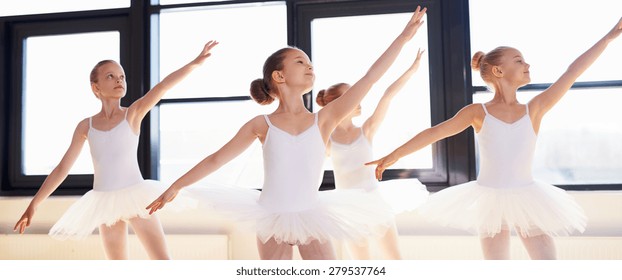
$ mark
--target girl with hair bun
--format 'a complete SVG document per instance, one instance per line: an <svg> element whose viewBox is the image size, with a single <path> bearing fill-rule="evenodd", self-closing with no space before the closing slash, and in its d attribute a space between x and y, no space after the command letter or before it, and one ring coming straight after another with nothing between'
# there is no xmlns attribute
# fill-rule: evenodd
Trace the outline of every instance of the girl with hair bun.
<svg viewBox="0 0 622 280"><path fill-rule="evenodd" d="M293 47L281 48L266 59L263 68L263 78L252 81L250 89L252 98L260 104L268 104L278 99L278 107L272 114L256 116L245 124L232 139L219 150L208 156L171 185L169 189L147 207L155 212L174 199L180 189L193 184L218 169L248 148L257 139L263 144L264 182L261 192L232 186L225 188L214 186L195 190L200 201L205 201L217 211L227 214L240 223L252 225L257 237L257 245L261 259L293 259L293 246L297 246L302 259L336 259L331 240L364 240L371 235L377 235L378 227L384 224L388 227L390 213L368 203L372 197L363 192L318 191L322 178L326 144L332 131L360 102L374 84L380 79L395 60L405 44L411 40L421 25L426 9L418 7L403 30L360 80L355 83L342 98L328 105L316 113L312 113L304 106L303 95L312 89L315 77L311 61L305 52Z"/></svg>
<svg viewBox="0 0 622 280"><path fill-rule="evenodd" d="M73 204L69 208L50 230L49 235L58 239L82 239L88 236L98 227L106 259L129 259L128 226L132 228L151 259L170 259L163 230L158 216L150 216L143 206L156 198L167 187L156 180L143 180L136 156L141 123L145 116L161 99L163 95L205 62L212 55L211 50L218 45L218 41L209 41L204 46L199 55L187 64L167 76L144 95L127 107L122 107L120 101L126 95L127 85L123 68L118 62L111 60L99 61L91 71L90 78L92 92L101 102L101 111L79 122L74 132L71 144L60 162L47 177L14 227L21 234L30 226L38 206L57 189L67 176L72 166L77 159L84 144L88 140L94 167L93 189L87 192ZM190 198L178 199L176 208L181 209L194 206L195 202Z"/></svg>
<svg viewBox="0 0 622 280"><path fill-rule="evenodd" d="M335 186L338 190L360 189L368 192L377 198L375 205L382 206L395 214L408 210L412 210L425 201L428 195L427 188L416 179L402 179L379 182L375 179L373 167L363 165L373 159L372 150L372 140L387 114L391 101L418 69L423 51L417 53L416 59L404 73L386 89L374 111L363 123L360 127L354 125L353 118L361 115L361 106L359 105L345 118L338 125L330 136L328 152L332 160ZM372 242L377 244L385 259L402 259L398 243L398 234L394 219L385 234L367 242L355 243L350 242L345 244L352 259L371 259L370 246ZM346 83L338 83L318 92L316 101L322 108L335 101L349 90L350 85Z"/></svg>
<svg viewBox="0 0 622 280"><path fill-rule="evenodd" d="M431 195L426 203L418 209L426 217L443 225L469 230L479 234L484 259L509 259L510 230L515 229L531 259L557 259L553 236L567 235L574 231L583 232L586 225L586 217L581 207L562 189L533 179L531 170L536 141L542 118L564 95L580 75L595 61L611 42L622 33L622 19L603 37L572 63L557 81L526 104L520 104L516 97L517 89L530 82L529 65L518 50L510 47L498 47L488 53L478 52L473 56L472 68L480 72L481 76L494 92L494 97L488 103L467 105L450 119L423 131L385 157L369 163L376 165L376 177L380 179L384 170L401 158L437 141L459 133L470 126L476 133L480 155L478 180L450 187Z"/></svg>

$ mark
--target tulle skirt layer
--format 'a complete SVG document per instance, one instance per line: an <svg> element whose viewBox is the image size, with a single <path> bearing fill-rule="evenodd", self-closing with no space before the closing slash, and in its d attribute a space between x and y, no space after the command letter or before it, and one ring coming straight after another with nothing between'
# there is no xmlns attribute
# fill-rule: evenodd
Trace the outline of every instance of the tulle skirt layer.
<svg viewBox="0 0 622 280"><path fill-rule="evenodd" d="M149 216L149 212L145 208L165 191L166 187L158 181L152 180L145 180L140 183L124 188L112 191L101 191L91 190L86 193L69 207L69 208L50 230L49 235L57 239L81 239L86 237L102 224L110 226L121 220L126 221L132 218L139 217L144 218ZM171 203L167 205L167 210L179 211L196 207L197 202L182 193Z"/></svg>
<svg viewBox="0 0 622 280"><path fill-rule="evenodd" d="M398 179L379 182L378 188L374 190L385 203L389 205L394 214L398 214L403 212L412 211L416 209L427 201L429 194L425 185L421 184L419 180L415 178L408 179Z"/></svg>
<svg viewBox="0 0 622 280"><path fill-rule="evenodd" d="M334 241L365 242L368 238L377 237L384 235L393 222L393 214L386 205L379 205L377 197L365 191L357 190L340 190L320 191L318 200L313 207L297 211L278 211L278 205L264 206L259 203L260 191L233 186L211 186L207 187L192 187L187 189L189 193L199 200L201 204L223 215L237 224L239 229L256 233L258 239L264 243L273 238L277 243L285 243L295 245L305 245L314 240L321 242Z"/></svg>
<svg viewBox="0 0 622 280"><path fill-rule="evenodd" d="M546 183L535 181L531 184L518 187L504 188L496 188L479 185L477 181L473 181L451 187L430 195L427 202L418 209L425 218L441 225L463 229L480 235L484 237L491 237L503 230L515 229L520 235L525 237L546 234L553 236L564 236L574 232L584 232L587 219L583 210L566 191Z"/></svg>

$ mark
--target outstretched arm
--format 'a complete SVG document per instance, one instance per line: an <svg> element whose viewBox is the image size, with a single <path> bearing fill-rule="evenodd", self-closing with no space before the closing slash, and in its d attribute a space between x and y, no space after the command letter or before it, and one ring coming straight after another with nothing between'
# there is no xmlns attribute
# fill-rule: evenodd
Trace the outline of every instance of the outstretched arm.
<svg viewBox="0 0 622 280"><path fill-rule="evenodd" d="M433 127L427 129L414 136L413 138L383 158L365 164L368 165L377 165L375 173L378 180L382 180L382 173L401 158L417 151L431 144L461 132L472 125L482 105L471 104L462 109L453 117Z"/></svg>
<svg viewBox="0 0 622 280"><path fill-rule="evenodd" d="M204 63L207 58L211 56L211 50L219 43L213 40L206 43L199 55L187 64L165 77L161 82L156 85L143 96L130 105L128 113L128 120L132 125L132 127L139 127L142 120L149 111L160 101L164 94L188 76L193 71Z"/></svg>
<svg viewBox="0 0 622 280"><path fill-rule="evenodd" d="M422 19L427 9L425 8L417 7L410 20L404 29L381 56L374 63L363 77L358 81L345 93L341 97L327 105L319 111L322 133L324 135L330 134L334 129L361 101L375 83L381 78L396 59L404 45L413 38L417 31L423 23Z"/></svg>
<svg viewBox="0 0 622 280"><path fill-rule="evenodd" d="M216 152L208 156L179 178L159 197L146 207L151 214L160 209L167 203L172 201L181 189L197 182L215 171L242 153L252 144L254 140L258 138L257 128L261 123L262 120L257 117L244 125L232 139Z"/></svg>
<svg viewBox="0 0 622 280"><path fill-rule="evenodd" d="M530 110L537 120L541 119L543 115L547 113L565 94L580 75L591 66L594 61L601 55L611 41L618 37L622 32L622 17L617 24L602 38L572 63L561 77L547 89L530 101Z"/></svg>
<svg viewBox="0 0 622 280"><path fill-rule="evenodd" d="M425 52L419 49L415 60L407 70L394 82L389 86L382 97L373 113L363 124L363 130L368 138L371 140L382 123L388 111L391 102L393 98L404 86L407 82L418 69L420 64L421 55Z"/></svg>
<svg viewBox="0 0 622 280"><path fill-rule="evenodd" d="M24 233L26 227L30 226L32 218L40 204L55 191L68 175L71 168L79 156L85 141L88 129L88 120L86 119L79 123L74 132L70 146L59 163L46 178L42 185L33 198L25 211L14 227L14 231L19 231L20 234Z"/></svg>

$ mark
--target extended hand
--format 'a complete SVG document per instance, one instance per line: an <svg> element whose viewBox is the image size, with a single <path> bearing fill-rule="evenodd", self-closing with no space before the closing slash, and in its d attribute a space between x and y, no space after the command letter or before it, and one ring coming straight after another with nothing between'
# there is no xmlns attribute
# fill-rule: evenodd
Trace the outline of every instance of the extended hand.
<svg viewBox="0 0 622 280"><path fill-rule="evenodd" d="M30 224L32 219L32 217L34 214L34 210L33 210L29 207L18 221L14 227L14 231L20 230L19 231L19 233L22 234L24 233L26 228L31 225Z"/></svg>
<svg viewBox="0 0 622 280"><path fill-rule="evenodd" d="M179 190L173 189L169 187L163 194L146 207L149 211L149 214L152 214L158 210L162 209L163 208L165 204L171 202L177 195Z"/></svg>
<svg viewBox="0 0 622 280"><path fill-rule="evenodd" d="M402 35L408 40L412 39L412 38L416 33L419 28L424 22L422 19L425 14L427 10L427 8L423 8L422 10L420 6L418 6L410 20L407 25L402 32Z"/></svg>
<svg viewBox="0 0 622 280"><path fill-rule="evenodd" d="M382 175L385 169L389 167L394 164L397 160L391 154L382 158L381 159L366 163L365 165L377 165L376 169L375 170L375 175L378 180L382 180Z"/></svg>
<svg viewBox="0 0 622 280"><path fill-rule="evenodd" d="M622 17L617 24L614 27L607 35L608 35L610 39L614 39L618 37L622 32Z"/></svg>
<svg viewBox="0 0 622 280"><path fill-rule="evenodd" d="M199 55L195 60L196 63L201 64L209 57L211 56L211 51L215 46L219 44L219 42L212 40L210 40L210 41L206 43L203 49Z"/></svg>
<svg viewBox="0 0 622 280"><path fill-rule="evenodd" d="M418 52L415 60L411 66L411 70L412 69L415 71L417 71L419 67L421 58L423 53L426 51L424 50L418 49Z"/></svg>

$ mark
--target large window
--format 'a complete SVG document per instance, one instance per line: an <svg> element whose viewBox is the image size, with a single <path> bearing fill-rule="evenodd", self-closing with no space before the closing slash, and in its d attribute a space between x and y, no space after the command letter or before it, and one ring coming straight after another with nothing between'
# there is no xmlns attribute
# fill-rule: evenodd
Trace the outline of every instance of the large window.
<svg viewBox="0 0 622 280"><path fill-rule="evenodd" d="M159 157L159 179L169 182L176 179L205 157L217 150L233 137L241 126L255 116L272 112L275 106L261 106L250 99L249 91L250 81L261 77L264 60L273 52L287 45L287 17L285 1L273 3L201 7L193 9L180 9L162 10L159 21L159 41L154 43L160 46L160 78L194 58L208 40L217 40L220 44L213 50L213 54L200 69L196 70L185 80L166 95L159 112L159 148L154 155ZM213 174L205 178L203 182L215 182L260 188L263 177L260 142L255 142L246 152ZM179 30L191 30L190 35ZM252 24L240 24L240 22L252 22Z"/></svg>
<svg viewBox="0 0 622 280"><path fill-rule="evenodd" d="M622 184L622 160L622 147L619 143L622 135L622 120L616 105L622 103L622 77L617 69L622 58L619 41L614 41L595 63L578 79L574 89L570 90L558 104L544 117L540 130L534 166L534 176L539 179L571 189L599 189ZM515 10L525 12L509 13L498 12L509 9L507 1L477 0L470 2L471 36L471 50L487 52L500 45L512 46L520 50L530 66L532 83L519 90L518 97L522 102L527 102L555 81L575 59L609 31L619 19L622 6L621 1L596 0L589 3L594 8L592 12L586 13L583 1L565 1L562 14L558 2L530 0L516 2ZM473 101L483 103L493 97L476 71L473 75L474 94ZM521 7L538 7L527 11ZM526 12L530 20L525 21Z"/></svg>
<svg viewBox="0 0 622 280"><path fill-rule="evenodd" d="M331 85L342 82L352 84L362 77L373 63L392 42L413 14L407 13L373 15L315 19L312 23L312 57L317 76L313 99L319 90L327 88ZM431 122L430 105L430 91L429 80L427 26L423 25L413 40L402 51L396 61L383 77L371 90L361 104L363 115L353 120L357 125L361 125L364 120L372 114L387 87L399 77L413 62L419 48L426 51L418 70L400 92L392 100L390 110L374 139L374 154L379 157L387 154L411 138L416 131L420 131L430 126ZM405 158L392 167L399 169L429 169L433 168L432 148L428 146L415 154ZM331 161L327 159L328 169L332 169ZM380 22L385 28L376 28ZM315 112L320 108L313 103ZM375 40L368 40L371 36Z"/></svg>
<svg viewBox="0 0 622 280"><path fill-rule="evenodd" d="M89 73L96 63L104 59L111 59L119 61L119 32L94 32L67 35L35 36L25 39L24 85L23 106L23 138L22 142L23 160L22 170L25 175L48 175L58 163L69 146L74 131L78 123L86 117L96 114L101 109L101 104L91 91ZM91 174L93 170L87 144L71 171L70 174Z"/></svg>
<svg viewBox="0 0 622 280"><path fill-rule="evenodd" d="M22 0L16 1L6 0L2 0L0 12L0 16L26 15L31 14L37 14L61 12L82 11L100 9L107 9L114 8L129 7L130 3L130 0L91 0L87 1L65 0L56 0L52 1L44 0Z"/></svg>
<svg viewBox="0 0 622 280"><path fill-rule="evenodd" d="M487 101L491 95L477 72L470 72L470 57L476 51L488 51L501 44L519 48L531 66L532 83L520 89L519 98L525 102L543 90L563 72L570 62L607 32L619 18L620 1L594 0L589 13L585 13L583 2L575 0L562 3L532 0L514 1L476 0L442 0L272 1L119 0L109 1L46 1L27 0L4 7L0 13L0 88L4 92L0 97L0 178L2 195L32 195L63 155L78 121L95 113L100 103L92 96L87 74L96 62L103 59L119 59L127 74L128 94L122 101L124 107L139 98L164 77L194 58L208 40L218 40L220 44L205 64L167 94L143 122L137 157L144 177L169 182L177 178L206 156L220 148L253 116L272 112L276 105L260 106L250 99L248 88L253 79L260 78L264 59L278 49L290 45L298 47L308 53L316 69L316 85L304 101L310 111L318 111L314 98L318 91L337 82L352 83L359 79L401 29L417 5L428 7L424 26L387 73L363 101L363 115L355 120L361 123L372 111L386 88L413 61L418 47L426 50L420 69L392 102L390 111L375 139L375 156L382 156L422 130L452 117L467 104ZM622 87L617 64L622 60L618 39L579 80L577 84L545 118L540 132L534 173L537 177L569 189L620 189L622 179L620 175L620 118L615 114ZM462 132L406 157L383 175L385 179L417 177L433 191L475 179L477 164L473 130ZM263 174L260 143L256 142L248 151L205 179L205 183L219 182L259 188ZM79 194L91 189L92 165L86 147L84 153L56 194ZM332 188L331 165L328 159L322 188Z"/></svg>
<svg viewBox="0 0 622 280"><path fill-rule="evenodd" d="M454 14L462 8L464 3L456 2L450 7L444 5L442 1L411 2L399 1L365 1L365 4L346 2L301 5L295 12L300 17L296 32L301 47L309 53L314 64L316 75L315 87L309 100L309 107L316 111L320 108L315 102L317 92L339 82L354 83L361 78L373 63L403 29L417 5L425 6L428 10L424 19L425 23L414 38L405 46L397 60L378 83L371 90L362 102L362 115L353 121L360 125L372 113L385 90L414 61L418 49L424 49L425 53L419 69L392 102L388 115L374 138L374 153L376 157L384 156L424 129L445 120L456 104L464 104L466 85L463 81L457 84L447 77L456 73L464 73L466 49L455 42L464 36L465 30L456 29L456 34L445 39L440 32L444 26L451 26L465 19L464 15ZM468 153L468 141L462 141L463 134L428 146L402 159L383 174L383 178L388 180L401 178L416 177L432 190L468 180L468 165L462 164L469 160L468 155L454 156L458 153ZM324 186L328 187L333 183L331 162L327 159ZM446 19L453 22L442 23ZM443 57L451 55L452 59Z"/></svg>
<svg viewBox="0 0 622 280"><path fill-rule="evenodd" d="M3 156L8 176L2 189L12 189L18 192L36 190L47 176L60 161L69 146L74 131L80 121L97 113L102 106L92 92L89 80L89 74L93 66L98 62L105 59L115 59L123 64L124 50L123 46L127 43L127 23L122 16L107 14L88 18L72 17L59 19L52 15L46 15L32 21L16 21L5 31L10 39L5 46L7 50L11 50L10 71L6 71L6 77L3 87L10 93L4 104L8 110L4 111L9 118L4 120L7 128L4 133L9 149ZM71 190L83 189L92 184L92 165L86 144L81 155L70 171L70 176L63 183L59 193Z"/></svg>

